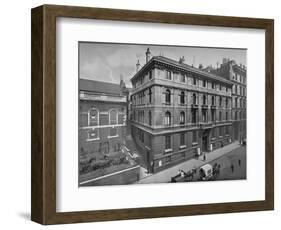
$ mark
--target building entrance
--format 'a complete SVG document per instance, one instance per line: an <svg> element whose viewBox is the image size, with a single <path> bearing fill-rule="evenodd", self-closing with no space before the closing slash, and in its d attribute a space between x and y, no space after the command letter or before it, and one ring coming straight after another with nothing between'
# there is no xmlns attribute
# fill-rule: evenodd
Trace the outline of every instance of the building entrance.
<svg viewBox="0 0 281 230"><path fill-rule="evenodd" d="M206 135L202 137L202 150L203 152L207 152L208 150L208 136Z"/></svg>

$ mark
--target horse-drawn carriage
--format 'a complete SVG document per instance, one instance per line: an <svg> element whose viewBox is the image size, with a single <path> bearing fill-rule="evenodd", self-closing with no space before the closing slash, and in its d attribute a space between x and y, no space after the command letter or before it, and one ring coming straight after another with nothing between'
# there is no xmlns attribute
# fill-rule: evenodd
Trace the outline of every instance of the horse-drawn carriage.
<svg viewBox="0 0 281 230"><path fill-rule="evenodd" d="M217 179L218 175L219 177L221 165L216 163L214 165L206 164L202 166L199 170L199 180L204 181L208 181Z"/></svg>
<svg viewBox="0 0 281 230"><path fill-rule="evenodd" d="M192 181L194 177L194 176L196 173L196 169L191 169L193 170L190 170L186 172L182 171L184 170L179 170L179 171L177 175L173 177L171 177L171 181L172 183L179 182L185 182Z"/></svg>

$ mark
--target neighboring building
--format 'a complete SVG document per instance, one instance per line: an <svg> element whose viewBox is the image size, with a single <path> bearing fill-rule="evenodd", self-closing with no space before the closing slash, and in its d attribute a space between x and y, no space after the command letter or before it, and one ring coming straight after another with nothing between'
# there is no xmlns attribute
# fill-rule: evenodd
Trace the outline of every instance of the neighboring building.
<svg viewBox="0 0 281 230"><path fill-rule="evenodd" d="M232 135L235 140L243 141L242 140L246 139L246 112L247 96L246 98L247 90L247 73L245 65L240 64L239 66L234 60L223 58L223 62L220 67L210 71L213 73L233 82L232 91L232 111L233 129L233 133Z"/></svg>
<svg viewBox="0 0 281 230"><path fill-rule="evenodd" d="M112 152L119 151L125 140L126 134L127 95L125 89L127 88L122 84L123 88L118 84L109 83L83 79L79 79L79 88L80 92L79 96L80 100L79 107L79 139L80 159L96 157L108 154Z"/></svg>
<svg viewBox="0 0 281 230"><path fill-rule="evenodd" d="M184 63L184 56L177 61L161 56L151 56L150 50L147 48L146 57L146 64L140 69L139 61L137 64L137 73L132 77L131 81L133 86L131 98L132 104L132 118L131 122L132 130L132 135L137 145L139 152L141 152L145 160L148 171L153 173L191 158L196 154L201 154L223 146L231 142L232 125L231 114L231 96L232 82L228 80L194 67L188 65Z"/></svg>

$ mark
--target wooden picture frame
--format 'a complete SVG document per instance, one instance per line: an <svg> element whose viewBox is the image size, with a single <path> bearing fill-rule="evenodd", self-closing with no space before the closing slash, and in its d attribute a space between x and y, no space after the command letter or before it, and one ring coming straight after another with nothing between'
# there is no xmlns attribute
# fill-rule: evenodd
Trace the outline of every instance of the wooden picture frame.
<svg viewBox="0 0 281 230"><path fill-rule="evenodd" d="M43 224L58 224L82 222L118 220L148 218L224 213L269 210L273 210L274 206L274 72L274 21L270 19L231 17L187 14L139 11L81 7L49 5L45 5L32 9L32 113L32 156L31 160L32 166L32 189L31 220ZM266 112L265 117L266 130L265 139L266 146L265 153L265 200L259 201L206 204L137 208L71 212L56 212L56 21L56 17L65 17L91 19L116 20L136 22L163 23L244 28L264 29L266 38L265 63Z"/></svg>

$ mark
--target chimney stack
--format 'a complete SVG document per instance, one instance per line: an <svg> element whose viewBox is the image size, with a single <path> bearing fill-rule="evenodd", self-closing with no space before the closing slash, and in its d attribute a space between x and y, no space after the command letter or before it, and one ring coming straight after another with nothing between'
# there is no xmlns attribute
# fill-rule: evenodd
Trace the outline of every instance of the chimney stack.
<svg viewBox="0 0 281 230"><path fill-rule="evenodd" d="M138 59L136 66L136 72L138 72L140 68L140 64Z"/></svg>
<svg viewBox="0 0 281 230"><path fill-rule="evenodd" d="M185 59L183 55L181 58L180 56L179 63L181 64L185 62Z"/></svg>
<svg viewBox="0 0 281 230"><path fill-rule="evenodd" d="M146 63L149 61L151 57L151 53L149 48L147 48L146 55Z"/></svg>

